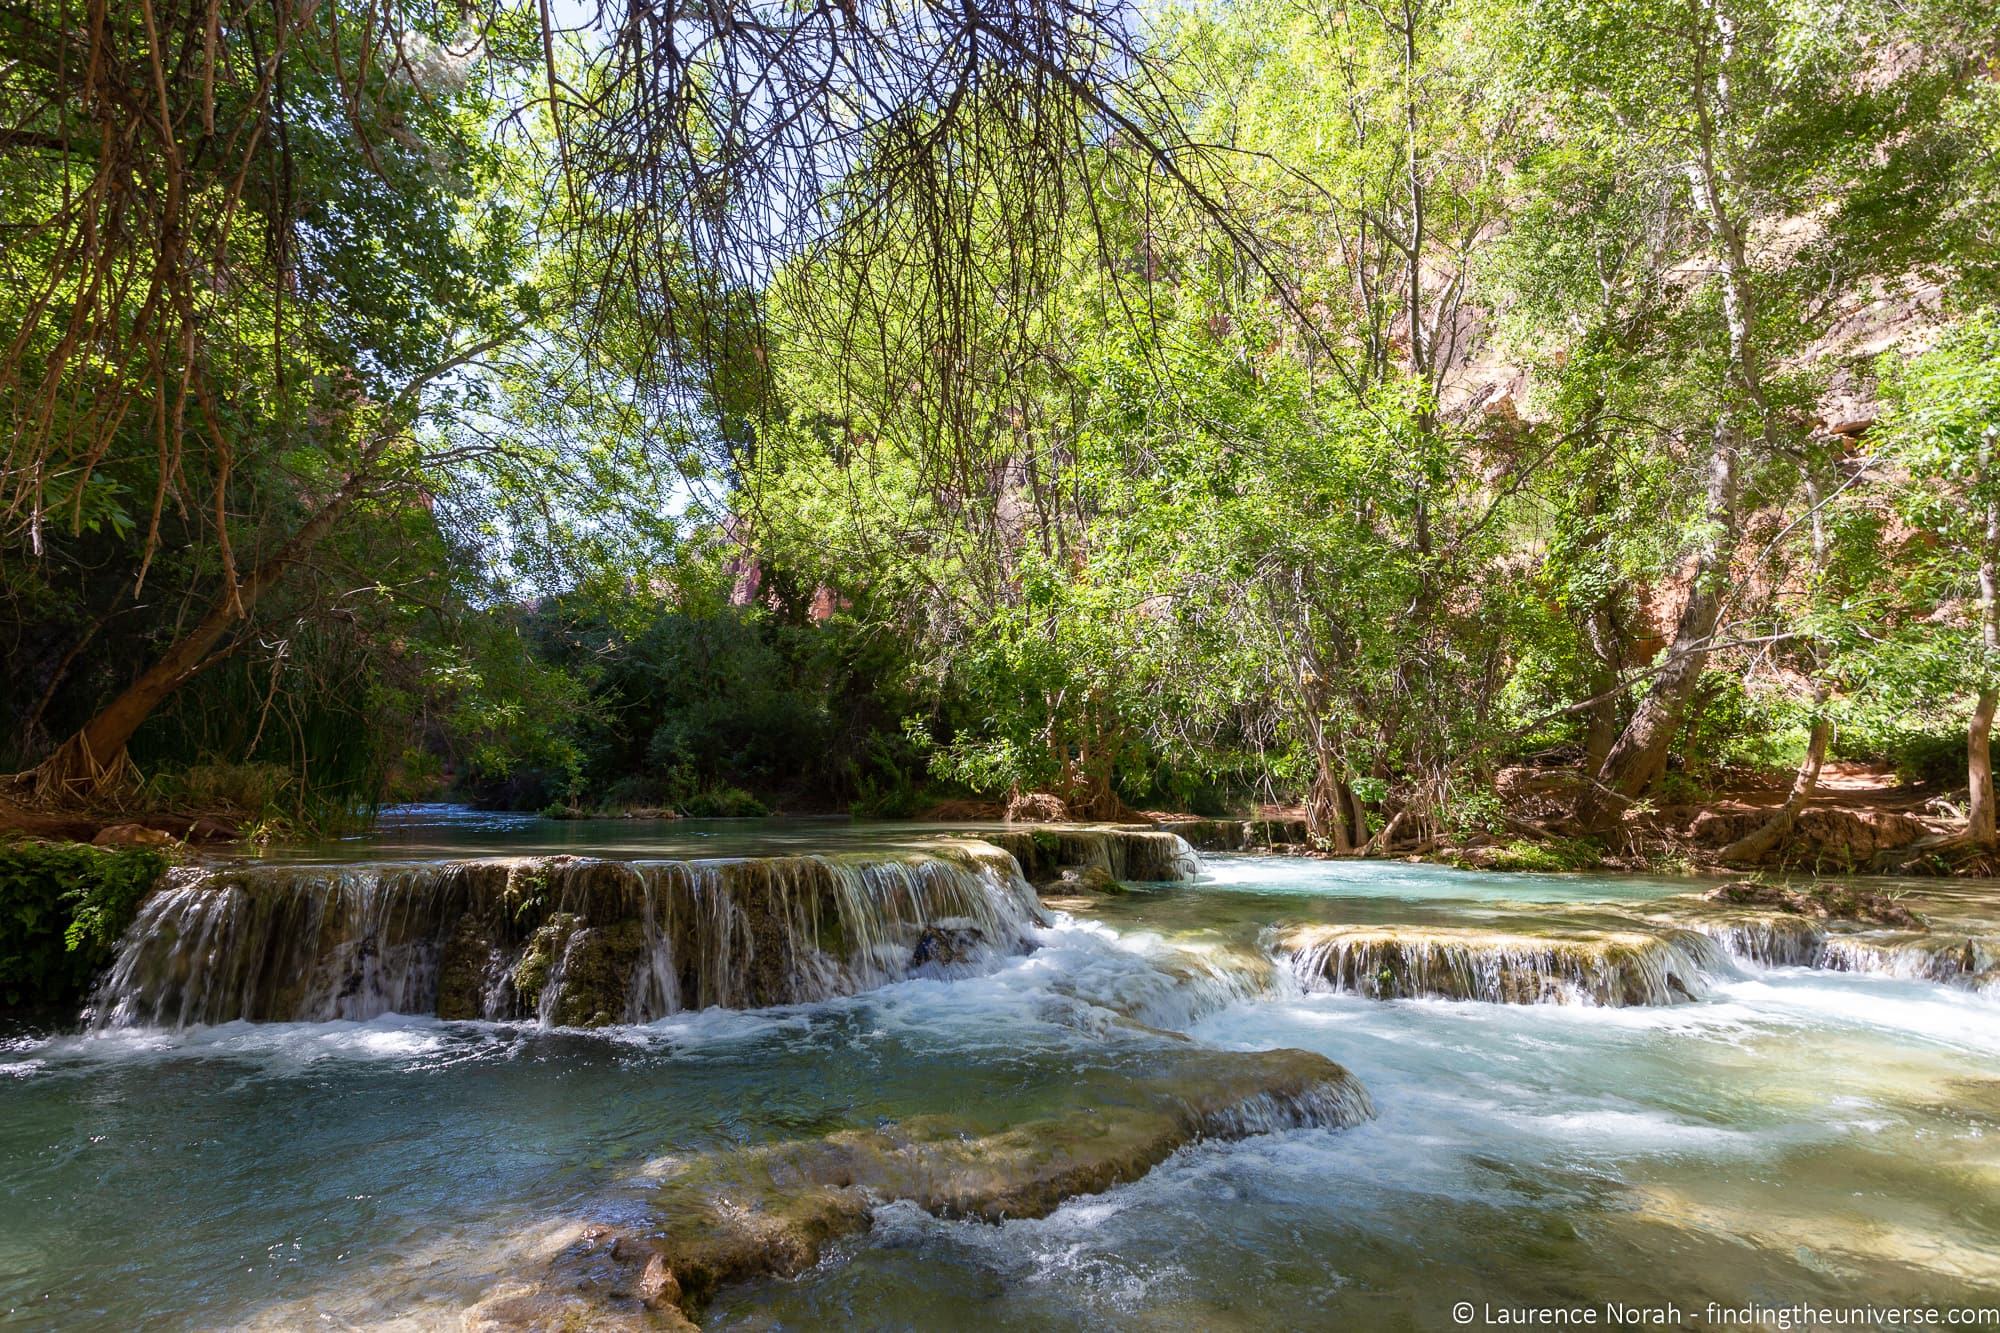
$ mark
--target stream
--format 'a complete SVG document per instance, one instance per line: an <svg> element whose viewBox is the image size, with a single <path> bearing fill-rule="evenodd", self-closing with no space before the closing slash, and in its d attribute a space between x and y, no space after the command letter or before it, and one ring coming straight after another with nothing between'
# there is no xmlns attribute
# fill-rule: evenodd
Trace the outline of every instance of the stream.
<svg viewBox="0 0 2000 1333"><path fill-rule="evenodd" d="M577 824L416 808L367 837L186 873L152 901L81 1030L0 1041L0 1313L19 1327L450 1327L499 1283L537 1272L586 1225L657 1227L664 1184L773 1146L901 1130L978 1143L1150 1108L1241 1053L1293 1048L1329 1057L1366 1090L1334 1110L1211 1116L1153 1164L1033 1214L986 1220L875 1191L865 1224L830 1237L800 1272L748 1272L693 1311L703 1328L1449 1327L1451 1306L1675 1306L1685 1326L1714 1326L1710 1304L2000 1307L2000 884L1883 884L1931 918L1924 937L1818 936L1790 952L1757 945L1742 920L1689 905L1698 881L1629 876L1509 874L1207 853L1190 881L1036 900L1001 849L998 830L789 821ZM612 999L585 988L609 969Z"/></svg>

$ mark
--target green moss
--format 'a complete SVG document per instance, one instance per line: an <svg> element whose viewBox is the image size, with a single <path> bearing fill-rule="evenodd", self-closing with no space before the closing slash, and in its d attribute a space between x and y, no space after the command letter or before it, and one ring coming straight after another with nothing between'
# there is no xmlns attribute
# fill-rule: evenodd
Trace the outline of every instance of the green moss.
<svg viewBox="0 0 2000 1333"><path fill-rule="evenodd" d="M526 948L516 965L513 975L514 990L529 1011L535 1010L552 971L579 919L573 913L559 912L553 915L531 935Z"/></svg>
<svg viewBox="0 0 2000 1333"><path fill-rule="evenodd" d="M107 850L74 843L17 842L0 845L0 1000L8 1009L49 1012L72 1009L84 1000L96 972L110 960L118 939L168 864L161 853L148 849Z"/></svg>
<svg viewBox="0 0 2000 1333"><path fill-rule="evenodd" d="M624 1020L631 976L646 949L643 928L638 921L625 921L604 928L580 926L562 947L567 954L560 992L555 998L550 1019L561 1026L602 1027Z"/></svg>

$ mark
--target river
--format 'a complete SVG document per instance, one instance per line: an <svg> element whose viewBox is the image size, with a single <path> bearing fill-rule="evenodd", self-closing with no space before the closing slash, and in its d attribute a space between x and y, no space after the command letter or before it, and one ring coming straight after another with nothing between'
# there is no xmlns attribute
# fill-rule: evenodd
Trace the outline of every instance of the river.
<svg viewBox="0 0 2000 1333"><path fill-rule="evenodd" d="M1717 1307L1782 1304L2000 1306L2000 994L1989 975L1928 975L1881 950L1873 971L1830 949L1812 966L1770 966L1723 931L1672 936L1681 952L1606 990L1589 962L1521 960L1541 940L1677 931L1693 883L1665 878L1539 875L1209 854L1194 881L1019 905L987 860L947 869L989 884L985 916L876 878L824 892L904 895L868 932L842 917L847 963L821 965L798 1003L700 1008L688 981L592 1030L550 1025L527 1013L454 1021L354 1004L438 989L376 960L367 985L273 988L320 1021L164 1022L185 1009L189 972L251 947L242 931L194 946L163 999L123 1010L102 996L90 1031L17 1035L0 1047L0 1307L26 1327L450 1327L498 1284L534 1271L587 1224L657 1226L663 1181L765 1146L944 1123L969 1142L1019 1126L1066 1126L1208 1078L1215 1053L1295 1048L1330 1057L1365 1088L1373 1116L1299 1116L1192 1135L1154 1167L1033 1216L942 1218L903 1198L873 1197L866 1226L833 1236L802 1273L727 1282L697 1314L703 1327L1440 1328L1453 1308L1671 1307L1699 1328ZM636 862L812 854L907 863L941 829L779 821L585 825L418 809L363 840L269 853L242 874L334 877L474 858L568 853ZM1978 963L2000 931L2000 886L1899 887ZM988 945L883 972L853 960L908 950L923 911ZM1455 998L1533 970L1540 1004ZM1412 931L1442 960L1429 971L1379 943ZM679 935L684 955L715 934Z"/></svg>

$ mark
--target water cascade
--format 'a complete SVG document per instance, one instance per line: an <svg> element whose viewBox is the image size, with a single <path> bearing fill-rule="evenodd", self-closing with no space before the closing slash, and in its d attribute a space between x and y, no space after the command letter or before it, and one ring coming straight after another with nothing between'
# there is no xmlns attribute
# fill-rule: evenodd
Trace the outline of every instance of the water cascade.
<svg viewBox="0 0 2000 1333"><path fill-rule="evenodd" d="M644 862L552 857L330 867L246 866L181 868L144 904L98 991L90 1017L95 1026L185 1026L232 1021L364 1019L391 1012L580 1025L649 1021L684 1010L807 1002L865 990L914 973L961 974L1024 948L1043 911L1010 856L984 843L950 840L923 852L871 857L795 856Z"/></svg>
<svg viewBox="0 0 2000 1333"><path fill-rule="evenodd" d="M1711 978L1732 971L1722 948L1707 936L1692 931L1668 930L1658 934L1612 931L1543 936L1428 927L1307 927L1280 934L1277 943L1303 987L1382 998L1441 998L1515 1004L1656 1005L1696 999L1707 992Z"/></svg>
<svg viewBox="0 0 2000 1333"><path fill-rule="evenodd" d="M1030 828L1016 828L979 835L1014 856L1026 877L1038 885L1054 878L1065 868L1103 870L1115 879L1142 882L1182 882L1194 879L1200 870L1199 858L1187 841L1174 832L1134 829L1117 826L1093 827L1046 826Z"/></svg>
<svg viewBox="0 0 2000 1333"><path fill-rule="evenodd" d="M2000 990L2000 936L1956 931L1839 929L1804 916L1774 913L1687 920L1684 926L1715 940L1730 957L1764 967L1801 967L1929 981L1977 991Z"/></svg>

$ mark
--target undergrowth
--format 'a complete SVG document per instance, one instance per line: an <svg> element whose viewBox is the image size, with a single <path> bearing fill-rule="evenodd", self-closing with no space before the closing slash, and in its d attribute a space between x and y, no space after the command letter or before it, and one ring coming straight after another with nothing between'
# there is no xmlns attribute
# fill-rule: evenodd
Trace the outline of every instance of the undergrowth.
<svg viewBox="0 0 2000 1333"><path fill-rule="evenodd" d="M93 977L111 958L118 939L137 911L138 905L166 869L166 857L151 849L104 850L78 843L0 842L0 1004L13 1011L54 1012L74 1009L87 994Z"/></svg>

